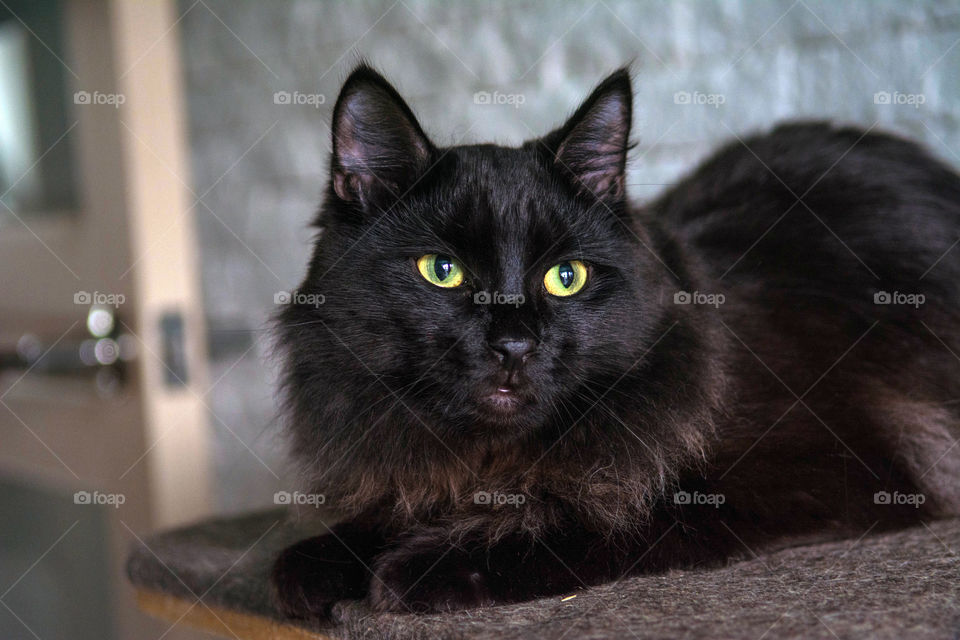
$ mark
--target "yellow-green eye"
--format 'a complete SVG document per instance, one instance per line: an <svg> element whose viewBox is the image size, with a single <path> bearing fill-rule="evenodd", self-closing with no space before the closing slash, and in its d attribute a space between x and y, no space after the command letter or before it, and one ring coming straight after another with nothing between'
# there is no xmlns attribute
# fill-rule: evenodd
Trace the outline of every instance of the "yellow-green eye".
<svg viewBox="0 0 960 640"><path fill-rule="evenodd" d="M463 270L459 263L448 256L437 254L427 254L418 259L417 267L421 275L429 282L439 287L448 288L458 287L463 281L464 277Z"/></svg>
<svg viewBox="0 0 960 640"><path fill-rule="evenodd" d="M582 261L573 260L556 265L547 271L544 278L544 285L548 293L562 297L573 295L582 289L586 282L587 276L587 267Z"/></svg>

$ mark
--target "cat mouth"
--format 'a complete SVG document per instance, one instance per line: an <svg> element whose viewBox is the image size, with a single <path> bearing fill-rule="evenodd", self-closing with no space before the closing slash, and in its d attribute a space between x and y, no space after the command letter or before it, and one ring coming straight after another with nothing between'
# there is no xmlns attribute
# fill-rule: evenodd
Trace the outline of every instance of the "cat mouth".
<svg viewBox="0 0 960 640"><path fill-rule="evenodd" d="M495 412L504 415L511 415L516 413L525 406L526 403L515 387L504 385L499 385L494 392L488 394L483 398L484 404Z"/></svg>

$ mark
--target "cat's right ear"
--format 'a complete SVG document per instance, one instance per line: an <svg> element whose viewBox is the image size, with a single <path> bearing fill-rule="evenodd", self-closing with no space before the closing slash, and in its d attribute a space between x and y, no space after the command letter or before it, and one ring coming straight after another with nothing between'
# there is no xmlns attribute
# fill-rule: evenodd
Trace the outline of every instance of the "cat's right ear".
<svg viewBox="0 0 960 640"><path fill-rule="evenodd" d="M378 73L362 63L345 81L334 108L332 125L333 151L331 166L331 182L334 193L341 201L357 203L368 211L382 211L390 209L427 169L435 148L423 132L412 112L394 88Z"/></svg>
<svg viewBox="0 0 960 640"><path fill-rule="evenodd" d="M632 114L632 92L630 75L626 68L621 68L602 81L568 121L559 129L547 135L542 142L551 153L556 168L567 177L578 193L588 193L599 200L621 200L625 194L625 175L627 154L631 146L629 139Z"/></svg>

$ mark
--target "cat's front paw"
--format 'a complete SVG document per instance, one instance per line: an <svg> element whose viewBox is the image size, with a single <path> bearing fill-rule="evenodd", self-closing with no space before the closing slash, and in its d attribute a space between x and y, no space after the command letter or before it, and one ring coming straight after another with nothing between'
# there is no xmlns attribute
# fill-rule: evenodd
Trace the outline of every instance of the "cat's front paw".
<svg viewBox="0 0 960 640"><path fill-rule="evenodd" d="M329 620L332 605L339 600L363 598L367 588L369 573L358 557L364 555L365 540L357 541L339 536L327 535L301 541L284 550L274 563L271 578L275 602L281 613L290 618L314 620ZM357 549L348 546L356 543Z"/></svg>
<svg viewBox="0 0 960 640"><path fill-rule="evenodd" d="M465 551L449 545L444 537L426 536L422 538L413 538L377 558L368 598L373 609L380 611L425 613L457 610L493 604L495 600L491 585L491 577L485 568Z"/></svg>

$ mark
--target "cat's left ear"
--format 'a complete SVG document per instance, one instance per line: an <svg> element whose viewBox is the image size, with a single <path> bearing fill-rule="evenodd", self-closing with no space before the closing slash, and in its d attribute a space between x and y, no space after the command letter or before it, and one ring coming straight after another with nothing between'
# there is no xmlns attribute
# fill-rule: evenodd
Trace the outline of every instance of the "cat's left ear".
<svg viewBox="0 0 960 640"><path fill-rule="evenodd" d="M361 63L345 81L335 106L332 125L333 141L333 155L331 165L331 185L334 193L342 201L355 203L367 210L386 210L392 207L427 169L434 147L425 134L408 106L389 82L367 65Z"/></svg>
<svg viewBox="0 0 960 640"><path fill-rule="evenodd" d="M556 168L571 180L575 189L581 193L589 193L600 199L619 199L625 195L625 174L632 115L632 90L629 72L624 68L615 72L602 81L568 121L560 128L546 136L542 141L553 156Z"/></svg>

